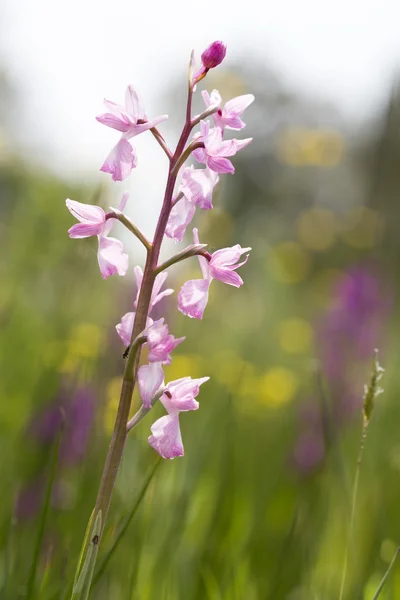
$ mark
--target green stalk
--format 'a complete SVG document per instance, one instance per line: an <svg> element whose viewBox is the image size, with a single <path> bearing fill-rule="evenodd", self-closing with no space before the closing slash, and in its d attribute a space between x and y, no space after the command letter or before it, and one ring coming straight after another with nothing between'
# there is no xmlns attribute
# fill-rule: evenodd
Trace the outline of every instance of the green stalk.
<svg viewBox="0 0 400 600"><path fill-rule="evenodd" d="M140 506L150 484L162 459L160 457L155 464L142 487L136 501L127 517L122 524L117 534L111 547L107 553L103 558L95 575L92 582L92 588L97 584L125 534L132 520Z"/></svg>
<svg viewBox="0 0 400 600"><path fill-rule="evenodd" d="M26 600L32 600L35 595L35 590L36 576L44 534L48 513L50 508L51 498L53 488L57 469L59 447L62 434L62 430L58 435L54 445L50 466L50 472L40 519L35 543L33 557L28 580L27 587Z"/></svg>
<svg viewBox="0 0 400 600"><path fill-rule="evenodd" d="M360 446L356 469L355 477L353 486L351 508L350 524L349 529L345 552L340 591L339 600L343 599L345 583L347 573L349 549L352 542L352 538L355 518L355 511L358 492L359 480L361 464L364 450L366 437L367 433L368 421L364 419Z"/></svg>
<svg viewBox="0 0 400 600"><path fill-rule="evenodd" d="M390 574L393 567L400 551L400 547L398 547L389 566L380 583L374 595L372 600L377 600L385 584L387 579Z"/></svg>

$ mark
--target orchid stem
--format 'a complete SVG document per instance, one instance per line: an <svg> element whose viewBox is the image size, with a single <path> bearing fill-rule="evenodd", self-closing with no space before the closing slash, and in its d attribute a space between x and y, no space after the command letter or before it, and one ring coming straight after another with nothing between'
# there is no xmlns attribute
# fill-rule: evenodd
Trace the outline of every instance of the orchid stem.
<svg viewBox="0 0 400 600"><path fill-rule="evenodd" d="M130 232L134 234L145 247L149 251L153 245L147 239L144 235L139 229L127 216L117 209L113 209L112 212L106 214L106 220L111 219L109 218L114 218L121 222Z"/></svg>
<svg viewBox="0 0 400 600"><path fill-rule="evenodd" d="M156 140L164 151L170 161L172 160L173 154L171 150L169 148L164 138L161 133L160 133L156 127L154 127L150 129L150 130Z"/></svg>
<svg viewBox="0 0 400 600"><path fill-rule="evenodd" d="M196 245L190 246L175 255L157 267L154 272L157 275L171 266L188 258L195 256L202 256L209 261L211 259L211 255L203 248L207 245L205 244L200 244Z"/></svg>
<svg viewBox="0 0 400 600"><path fill-rule="evenodd" d="M200 148L204 148L204 143L195 141L189 144L189 145L184 151L175 164L170 174L176 176L181 168L185 162L189 157L193 151Z"/></svg>
<svg viewBox="0 0 400 600"><path fill-rule="evenodd" d="M201 120L203 120L216 113L217 112L219 107L214 105L215 106L212 105L202 113L194 118L191 122L191 126L192 128L199 124Z"/></svg>
<svg viewBox="0 0 400 600"><path fill-rule="evenodd" d="M182 164L182 156L187 154L185 149L191 130L191 113L193 86L189 83L185 123L175 150L172 156L157 131L153 134L170 158L170 163L164 198L152 245L129 219L116 210L108 214L106 218L116 218L124 224L143 244L147 250L147 254L132 333L130 347L125 367L119 403L113 432L104 467L93 513L94 523L101 514L101 525L97 539L97 547L101 543L116 478L122 457L128 432L128 426L132 428L149 411L140 409L134 418L134 423L128 419L140 360L141 345L144 341L143 332L146 325L160 251L172 205L172 200L178 170ZM82 549L85 555L89 545L85 540ZM84 584L90 586L93 570Z"/></svg>

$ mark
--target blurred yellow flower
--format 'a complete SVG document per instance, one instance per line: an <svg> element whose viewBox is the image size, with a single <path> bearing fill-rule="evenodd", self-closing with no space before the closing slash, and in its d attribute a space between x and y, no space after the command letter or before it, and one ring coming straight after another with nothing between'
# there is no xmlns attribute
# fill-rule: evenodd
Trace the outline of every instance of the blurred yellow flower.
<svg viewBox="0 0 400 600"><path fill-rule="evenodd" d="M297 230L299 239L303 245L312 250L317 251L322 251L327 249L333 245L335 241L337 230L337 225L335 216L333 212L329 210L318 208L312 208L312 209L302 212L299 217L297 224Z"/></svg>
<svg viewBox="0 0 400 600"><path fill-rule="evenodd" d="M102 332L98 326L90 323L81 323L72 328L70 337L66 344L66 353L65 358L59 370L64 373L74 373L81 365L83 359L93 359L97 357L102 344Z"/></svg>
<svg viewBox="0 0 400 600"><path fill-rule="evenodd" d="M299 354L307 352L310 348L313 338L313 330L310 324L305 320L298 318L286 319L280 324L279 331L279 341L282 348L288 353Z"/></svg>
<svg viewBox="0 0 400 600"><path fill-rule="evenodd" d="M204 371L207 369L207 361L200 356L195 354L191 354L181 355L174 353L173 360L170 366L164 365L165 381L167 382L175 380L183 377L190 376L194 378L210 375Z"/></svg>
<svg viewBox="0 0 400 600"><path fill-rule="evenodd" d="M271 251L268 258L268 264L271 275L279 282L287 284L294 284L304 280L308 275L310 268L311 260L309 252L304 249L301 245L296 242L284 242L274 247Z"/></svg>
<svg viewBox="0 0 400 600"><path fill-rule="evenodd" d="M332 167L338 164L342 159L344 152L345 144L342 135L335 131L316 129L308 129L307 128L289 128L282 132L277 141L277 155L280 161L291 166L309 166Z"/></svg>
<svg viewBox="0 0 400 600"><path fill-rule="evenodd" d="M260 400L263 404L270 405L281 405L290 401L295 395L298 385L297 377L295 375L291 370L283 367L276 367L267 371L259 380L259 388Z"/></svg>
<svg viewBox="0 0 400 600"><path fill-rule="evenodd" d="M367 249L376 245L379 241L382 235L384 226L383 216L376 211L366 207L357 207L349 212L346 216L343 228L343 238L346 243L351 246L358 249Z"/></svg>

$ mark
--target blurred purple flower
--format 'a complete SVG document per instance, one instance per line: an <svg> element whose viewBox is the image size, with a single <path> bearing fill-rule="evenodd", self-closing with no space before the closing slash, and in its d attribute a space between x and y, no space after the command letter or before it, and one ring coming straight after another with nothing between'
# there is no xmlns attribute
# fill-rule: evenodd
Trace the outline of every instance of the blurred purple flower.
<svg viewBox="0 0 400 600"><path fill-rule="evenodd" d="M321 364L321 374L329 393L329 414L324 416L334 429L345 425L359 408L362 402L362 386L367 377L367 370L372 359L374 347L382 347L384 340L384 326L392 305L390 290L386 287L379 272L370 265L358 265L350 268L338 281L333 290L329 307L317 322L316 328L317 354ZM308 473L320 465L325 455L322 410L321 402L315 398L300 415L301 430L293 452L293 462L302 473Z"/></svg>

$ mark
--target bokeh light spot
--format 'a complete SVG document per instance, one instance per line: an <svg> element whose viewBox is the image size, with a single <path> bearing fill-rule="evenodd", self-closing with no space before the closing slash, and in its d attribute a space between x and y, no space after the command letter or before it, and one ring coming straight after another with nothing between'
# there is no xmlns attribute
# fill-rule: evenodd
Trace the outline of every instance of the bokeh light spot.
<svg viewBox="0 0 400 600"><path fill-rule="evenodd" d="M298 219L297 230L299 239L303 245L312 250L317 251L321 251L326 250L334 244L337 230L337 226L335 216L333 212L325 209L314 208L303 212Z"/></svg>
<svg viewBox="0 0 400 600"><path fill-rule="evenodd" d="M309 273L311 261L310 254L299 244L295 242L285 242L276 246L269 255L269 268L272 276L279 282L287 284L294 284L303 281Z"/></svg>
<svg viewBox="0 0 400 600"><path fill-rule="evenodd" d="M358 207L348 213L345 219L343 234L343 238L346 243L351 246L358 249L366 249L371 248L377 244L383 232L384 225L383 218L377 211L364 207Z"/></svg>
<svg viewBox="0 0 400 600"><path fill-rule="evenodd" d="M277 367L269 370L260 378L259 386L260 398L263 404L272 405L280 405L285 404L291 400L294 396L298 385L297 379L294 373L289 369L282 367Z"/></svg>
<svg viewBox="0 0 400 600"><path fill-rule="evenodd" d="M294 318L292 319L288 319L282 322L279 329L279 339L281 347L288 353L299 354L307 352L310 348L313 338L313 330L310 324L305 320L298 318Z"/></svg>
<svg viewBox="0 0 400 600"><path fill-rule="evenodd" d="M280 161L293 167L304 166L332 167L337 165L341 161L344 151L344 141L342 136L338 132L326 130L299 128L287 128L279 137L277 143L277 155Z"/></svg>

